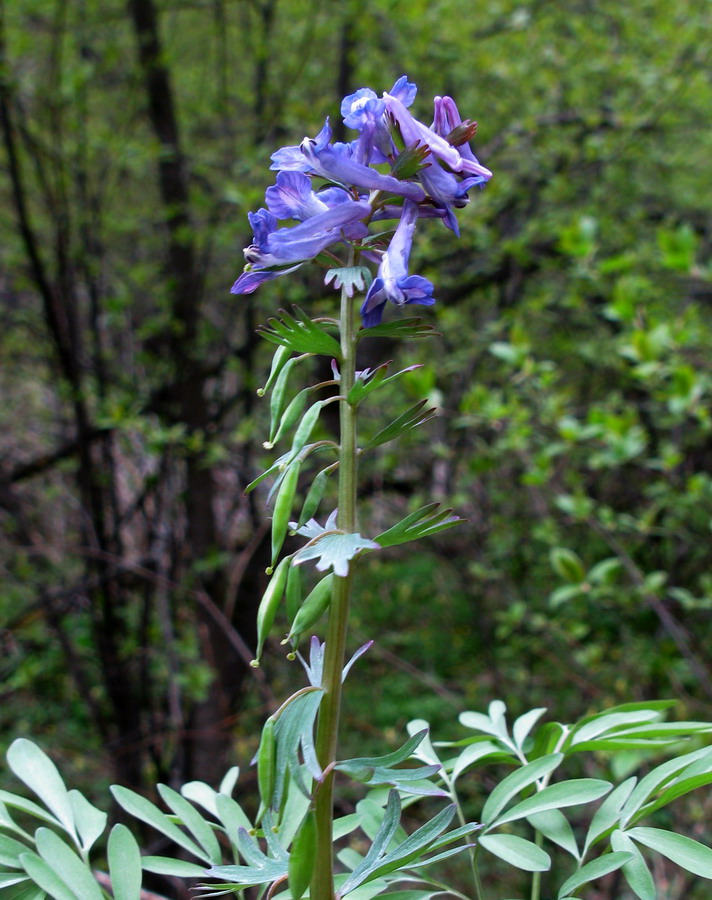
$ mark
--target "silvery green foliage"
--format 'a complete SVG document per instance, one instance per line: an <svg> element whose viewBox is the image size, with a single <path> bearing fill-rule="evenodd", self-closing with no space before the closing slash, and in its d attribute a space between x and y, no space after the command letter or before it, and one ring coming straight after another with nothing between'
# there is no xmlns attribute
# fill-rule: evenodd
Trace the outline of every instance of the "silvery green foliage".
<svg viewBox="0 0 712 900"><path fill-rule="evenodd" d="M559 900L572 900L589 883L619 869L632 892L642 900L656 900L658 893L642 849L654 851L697 876L712 879L712 849L697 841L661 828L641 824L663 807L699 787L712 783L712 749L699 740L712 732L712 725L700 722L666 722L663 717L673 701L656 701L624 704L583 718L572 726L554 722L537 725L547 710L533 708L509 724L503 701L492 701L487 713L463 712L459 722L476 735L435 745L423 739L413 755L418 761L441 765L440 776L444 790L457 805L460 782L482 766L502 765L515 767L491 791L478 814L483 826L471 855L475 873L483 854L489 854L509 865L534 874L538 882L552 866L551 852L571 856L571 873L560 886L549 884L543 896L554 896ZM566 778L567 763L587 751L610 759L612 771L620 770L623 776L619 783L595 778ZM419 719L408 724L410 733L420 733L427 723ZM635 768L645 768L647 774L627 776L632 758ZM674 749L677 755L660 764L659 756Z"/></svg>
<svg viewBox="0 0 712 900"><path fill-rule="evenodd" d="M337 769L371 789L353 813L335 821L336 840L361 830L372 843L364 855L349 847L338 854L344 872L336 880L340 898L356 890L371 897L398 891L400 900L427 900L443 888L425 872L427 866L467 850L477 871L483 853L540 879L551 867L553 852L570 858L570 873L561 884L546 887L557 900L576 900L587 885L620 868L632 892L641 900L656 900L658 893L646 858L652 850L695 875L712 879L712 850L693 839L655 826L654 813L673 801L712 782L712 748L699 745L712 726L701 722L665 722L669 701L626 704L587 717L572 725L550 722L540 725L545 709L533 709L509 724L504 703L494 700L487 713L463 712L459 722L476 733L459 741L432 744L425 721L409 723L410 738L399 749L381 757L362 757L338 762ZM254 824L233 795L240 770L231 768L217 790L201 782L189 782L179 793L162 784L157 790L167 811L132 791L114 786L113 796L126 812L157 830L179 848L181 858L142 855L128 827L115 825L106 839L107 816L75 790L68 790L54 763L31 740L16 740L6 754L9 768L35 795L36 801L6 790L0 791L0 896L9 900L101 900L112 895L119 900L141 900L141 870L200 881L208 893L234 892L250 885L272 885L276 896L287 894L290 849L311 803L306 785L314 775L310 748L313 699L320 693L313 686L298 692L276 713L278 752L283 758L259 827ZM458 790L475 768L496 765L514 766L495 786L479 810L480 825L464 824ZM620 759L622 776L618 784L598 778L566 778L567 762L587 751ZM443 796L451 803L409 837L400 824L402 802L412 803L419 793ZM623 770L632 752L647 771L640 777ZM318 667L321 645L312 641L310 667ZM677 755L660 763L658 757L672 748ZM447 831L456 815L463 824ZM487 897L498 897L496 890L488 886Z"/></svg>

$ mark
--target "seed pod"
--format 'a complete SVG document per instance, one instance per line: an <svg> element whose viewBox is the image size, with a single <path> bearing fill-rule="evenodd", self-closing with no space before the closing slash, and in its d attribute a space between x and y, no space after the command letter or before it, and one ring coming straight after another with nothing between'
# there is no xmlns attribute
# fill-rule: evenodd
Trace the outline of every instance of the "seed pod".
<svg viewBox="0 0 712 900"><path fill-rule="evenodd" d="M330 573L320 581L316 585L307 597L294 618L287 640L297 640L301 634L314 626L329 606L331 601L332 586L334 575Z"/></svg>
<svg viewBox="0 0 712 900"><path fill-rule="evenodd" d="M287 532L300 471L300 461L295 460L285 474L276 497L272 522L272 564L273 566L281 549Z"/></svg>
<svg viewBox="0 0 712 900"><path fill-rule="evenodd" d="M280 420L278 428L274 436L270 442L273 445L278 443L289 429L294 425L304 409L309 393L309 388L305 388L294 397L285 410Z"/></svg>
<svg viewBox="0 0 712 900"><path fill-rule="evenodd" d="M289 566L286 590L286 607L288 620L292 622L298 611L302 601L302 589L301 572L299 566Z"/></svg>
<svg viewBox="0 0 712 900"><path fill-rule="evenodd" d="M291 895L294 900L300 900L309 886L313 872L316 855L316 822L314 810L309 809L294 838L290 853L288 865L288 882Z"/></svg>
<svg viewBox="0 0 712 900"><path fill-rule="evenodd" d="M302 525L314 516L323 497L325 490L328 477L328 473L325 468L317 474L312 483L307 494L299 519L299 525Z"/></svg>
<svg viewBox="0 0 712 900"><path fill-rule="evenodd" d="M264 725L257 754L257 766L258 784L261 802L257 818L260 819L266 810L270 807L275 786L276 766L276 745L274 733L274 722L273 718L268 718Z"/></svg>
<svg viewBox="0 0 712 900"><path fill-rule="evenodd" d="M289 574L291 563L291 557L287 557L281 560L274 573L261 600L257 614L257 627L258 641L255 660L251 661L253 665L257 666L261 657L265 641L273 625L276 612L282 599Z"/></svg>
<svg viewBox="0 0 712 900"><path fill-rule="evenodd" d="M291 355L291 349L281 344L274 353L271 368L268 379L263 388L258 389L257 393L261 398L271 388L282 369Z"/></svg>
<svg viewBox="0 0 712 900"><path fill-rule="evenodd" d="M296 361L296 357L286 361L277 378L273 388L270 400L270 415L271 419L270 430L270 442L272 442L280 420L285 401L290 372Z"/></svg>
<svg viewBox="0 0 712 900"><path fill-rule="evenodd" d="M294 453L300 452L308 440L318 420L322 405L322 401L317 401L308 409L298 427L294 437L291 450Z"/></svg>

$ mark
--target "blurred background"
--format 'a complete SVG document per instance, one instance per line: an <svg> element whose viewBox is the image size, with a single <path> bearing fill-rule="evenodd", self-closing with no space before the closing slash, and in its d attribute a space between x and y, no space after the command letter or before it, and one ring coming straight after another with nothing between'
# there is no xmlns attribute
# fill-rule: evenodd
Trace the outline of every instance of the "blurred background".
<svg viewBox="0 0 712 900"><path fill-rule="evenodd" d="M398 363L429 361L393 393L393 415L426 393L439 414L404 443L385 447L361 468L364 535L435 497L468 520L430 542L373 555L361 572L351 641L377 641L353 676L346 709L348 746L372 750L400 741L409 718L428 717L438 738L458 737L457 712L504 698L514 715L539 705L563 722L618 701L677 697L682 719L712 715L712 355L710 6L706 0L589 0L465 3L460 0L167 0L0 0L0 391L0 745L30 735L62 762L65 774L98 786L112 779L137 788L198 778L215 784L233 761L248 764L263 717L303 678L274 639L259 670L249 669L268 550L266 495L242 492L270 458L262 448L267 404L256 397L272 351L254 329L281 306L296 303L318 314L335 308L316 265L243 297L228 294L251 236L245 213L262 204L273 150L316 134L329 114L339 136L341 97L362 86L385 91L404 73L420 87L413 113L429 123L434 94L452 94L463 116L479 120L474 150L496 176L461 215L460 241L435 221L422 223L410 267L435 282L438 305L422 314L441 332L432 345L412 344ZM380 362L398 351L374 339L366 352Z"/></svg>

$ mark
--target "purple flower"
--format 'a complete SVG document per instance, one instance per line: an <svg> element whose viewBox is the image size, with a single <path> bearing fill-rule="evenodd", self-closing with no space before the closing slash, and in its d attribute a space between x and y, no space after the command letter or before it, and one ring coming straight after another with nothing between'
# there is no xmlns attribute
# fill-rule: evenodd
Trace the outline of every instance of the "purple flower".
<svg viewBox="0 0 712 900"><path fill-rule="evenodd" d="M331 130L327 119L324 127L316 139L305 138L299 149L301 156L295 153L296 148L292 147L283 148L272 155L272 169L298 171L319 176L346 186L352 186L358 189L382 191L420 202L425 198L425 193L419 185L408 181L402 181L392 176L382 174L357 158L362 155L355 152L360 142L353 144L330 144Z"/></svg>
<svg viewBox="0 0 712 900"><path fill-rule="evenodd" d="M469 145L469 138L475 133L476 123L472 123L468 120L463 122L454 100L448 96L443 97L435 96L434 101L434 120L431 127L434 132L443 137L452 141L456 135L460 141L457 145L461 158L478 167L487 181L491 176L491 172L480 164Z"/></svg>
<svg viewBox="0 0 712 900"><path fill-rule="evenodd" d="M409 201L405 201L401 218L388 249L383 255L376 277L370 287L361 309L364 327L371 327L380 323L385 303L389 300L399 306L407 304L431 305L435 302L432 283L422 276L408 276L408 264L418 213L418 205Z"/></svg>
<svg viewBox="0 0 712 900"><path fill-rule="evenodd" d="M277 220L273 214L264 208L248 215L254 236L253 243L243 251L250 268L237 279L230 293L250 293L266 281L295 270L295 266L313 258L328 247L345 239L356 240L366 236L367 227L359 220L367 217L371 211L370 205L363 201L349 201L335 206L310 217L300 224L292 227L277 228ZM289 267L274 271L274 267Z"/></svg>
<svg viewBox="0 0 712 900"><path fill-rule="evenodd" d="M380 98L369 88L362 88L344 98L340 108L345 124L359 135L349 143L334 143L328 118L315 139L305 138L300 145L283 147L273 154L271 168L277 171L276 181L265 193L266 207L248 215L255 236L244 252L247 266L233 286L232 293L250 293L264 283L291 272L329 248L344 242L358 242L360 261L377 263L379 268L361 309L366 327L379 323L387 300L399 305L414 303L434 304L433 286L426 278L408 275L408 261L418 218L438 217L458 235L459 231L455 210L469 203L468 191L490 179L492 173L479 163L469 144L477 124L463 119L451 97L435 97L433 123L429 128L408 112L418 90L404 75ZM400 219L389 248L384 253L366 240L370 223L385 219ZM297 225L279 227L284 220L297 220ZM385 174L380 165L391 164L392 174ZM314 182L320 178L328 183L320 189ZM400 138L409 152L400 154Z"/></svg>
<svg viewBox="0 0 712 900"><path fill-rule="evenodd" d="M293 218L302 221L324 212L340 203L347 202L352 198L344 189L332 188L316 193L312 190L312 182L308 176L298 171L280 171L277 176L275 185L267 189L265 196L268 209L278 219L288 219Z"/></svg>

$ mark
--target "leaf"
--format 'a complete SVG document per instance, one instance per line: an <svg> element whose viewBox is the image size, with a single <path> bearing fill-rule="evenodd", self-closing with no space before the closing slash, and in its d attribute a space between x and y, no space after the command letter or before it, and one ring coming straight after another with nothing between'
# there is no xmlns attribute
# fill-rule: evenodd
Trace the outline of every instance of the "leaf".
<svg viewBox="0 0 712 900"><path fill-rule="evenodd" d="M336 768L342 771L349 769L367 767L392 766L403 762L413 755L428 734L428 729L424 728L415 734L398 749L388 754L377 757L361 757L341 761L336 764Z"/></svg>
<svg viewBox="0 0 712 900"><path fill-rule="evenodd" d="M439 510L440 503L432 503L410 514L386 531L376 536L375 541L382 548L398 545L434 534L463 522L462 518L452 514L452 509Z"/></svg>
<svg viewBox="0 0 712 900"><path fill-rule="evenodd" d="M390 363L385 363L372 370L367 370L358 377L347 396L347 400L351 405L355 406L359 404L370 394L377 389L399 378L405 374L422 367L421 365L415 365L409 366L402 370L387 377L387 371Z"/></svg>
<svg viewBox="0 0 712 900"><path fill-rule="evenodd" d="M331 531L322 528L322 533L313 539L293 556L293 565L300 565L312 559L317 559L316 568L320 571L325 571L333 567L334 574L344 578L349 572L349 562L362 551L369 550L381 549L379 544L356 533L346 533L335 529ZM298 529L296 533L300 533L303 529Z"/></svg>
<svg viewBox="0 0 712 900"><path fill-rule="evenodd" d="M26 844L13 838L0 833L0 866L6 866L12 868L20 868L19 856L23 853L32 849Z"/></svg>
<svg viewBox="0 0 712 900"><path fill-rule="evenodd" d="M3 811L1 822L3 826L19 834L27 834L23 830L18 827L8 815L5 805L18 809L40 820L56 826L63 830L63 825L58 819L45 809L33 801L7 791L0 790L0 811Z"/></svg>
<svg viewBox="0 0 712 900"><path fill-rule="evenodd" d="M482 820L487 825L492 824L509 802L523 790L531 785L539 779L554 771L560 764L563 759L563 754L557 753L542 758L526 765L507 776L493 789L482 810Z"/></svg>
<svg viewBox="0 0 712 900"><path fill-rule="evenodd" d="M631 777L617 786L601 805L592 818L585 841L584 850L584 856L593 845L610 829L617 823L620 812L634 788L637 778Z"/></svg>
<svg viewBox="0 0 712 900"><path fill-rule="evenodd" d="M158 784L158 791L161 797L166 804L190 832L208 856L211 863L219 863L223 860L219 844L212 828L194 807L182 796L166 785Z"/></svg>
<svg viewBox="0 0 712 900"><path fill-rule="evenodd" d="M81 900L103 900L102 892L87 865L54 831L45 827L39 827L35 834L37 849L40 855L63 882L69 886Z"/></svg>
<svg viewBox="0 0 712 900"><path fill-rule="evenodd" d="M214 866L207 870L206 874L213 878L225 879L232 883L243 886L265 884L271 883L287 876L288 862L288 857L279 860L271 859L262 852L256 842L252 840L245 829L240 829L238 833L238 843L241 851L248 864L247 866L237 865Z"/></svg>
<svg viewBox="0 0 712 900"><path fill-rule="evenodd" d="M275 726L275 736L277 743L276 770L276 781L273 798L275 809L281 806L287 773L289 772L294 781L305 796L310 796L310 792L304 784L299 759L300 746L304 755L315 758L313 739L314 725L319 706L323 698L323 690L312 687L299 692L287 701L277 719ZM315 773L317 778L321 773Z"/></svg>
<svg viewBox="0 0 712 900"><path fill-rule="evenodd" d="M216 802L217 791L206 783L198 781L192 781L182 785L180 790L182 795L192 803L200 806L216 818L219 818L217 811Z"/></svg>
<svg viewBox="0 0 712 900"><path fill-rule="evenodd" d="M368 289L372 280L372 275L369 269L363 266L350 266L330 269L326 272L324 282L327 285L333 282L336 289L344 289L347 297L352 298L355 292L361 293Z"/></svg>
<svg viewBox="0 0 712 900"><path fill-rule="evenodd" d="M107 852L112 891L114 900L140 900L141 894L142 870L140 849L135 839L127 827L122 824L117 824L112 829L109 836Z"/></svg>
<svg viewBox="0 0 712 900"><path fill-rule="evenodd" d="M551 809L528 816L527 821L546 838L556 844L569 853L579 862L581 855L572 828L565 816L558 809Z"/></svg>
<svg viewBox="0 0 712 900"><path fill-rule="evenodd" d="M238 766L232 766L226 773L221 781L218 789L219 793L231 795L239 777L240 770Z"/></svg>
<svg viewBox="0 0 712 900"><path fill-rule="evenodd" d="M712 849L686 836L661 829L646 827L635 827L625 832L630 838L659 853L686 870L703 878L712 879Z"/></svg>
<svg viewBox="0 0 712 900"><path fill-rule="evenodd" d="M512 727L512 738L517 748L521 750L526 739L536 723L547 710L544 708L536 708L529 711L516 719Z"/></svg>
<svg viewBox="0 0 712 900"><path fill-rule="evenodd" d="M498 817L492 825L498 825L517 820L542 811L577 805L594 801L610 791L612 786L609 782L602 780L585 778L565 781L544 788L540 791L509 809L505 814Z"/></svg>
<svg viewBox="0 0 712 900"><path fill-rule="evenodd" d="M632 853L619 851L598 858L583 866L561 885L558 896L559 900L563 900L568 895L587 883L619 869L632 858Z"/></svg>
<svg viewBox="0 0 712 900"><path fill-rule="evenodd" d="M662 786L692 764L704 758L712 764L712 748L703 748L668 761L658 766L642 778L631 794L622 811L620 819L621 827L625 827L634 815L657 791Z"/></svg>
<svg viewBox="0 0 712 900"><path fill-rule="evenodd" d="M143 870L154 874L175 876L180 877L197 877L204 878L206 873L205 866L178 859L158 856L146 856L141 858L141 866Z"/></svg>
<svg viewBox="0 0 712 900"><path fill-rule="evenodd" d="M449 825L455 813L455 805L453 804L444 809L424 825L389 852L379 858L372 852L373 846L362 862L343 883L339 892L342 897L356 887L413 864L420 866L446 858L465 849L463 846L439 855L435 858L423 859L426 852L436 850L465 836L480 827L474 824L466 825L440 837Z"/></svg>
<svg viewBox="0 0 712 900"><path fill-rule="evenodd" d="M508 734L505 721L501 718L493 720L488 716L482 713L473 711L466 711L460 714L459 719L460 723L464 726L496 737L504 743L508 748L515 749Z"/></svg>
<svg viewBox="0 0 712 900"><path fill-rule="evenodd" d="M77 830L81 841L81 847L83 851L87 852L104 832L108 818L107 814L94 806L77 790L69 790L69 796L73 811Z"/></svg>
<svg viewBox="0 0 712 900"><path fill-rule="evenodd" d="M240 827L250 830L252 825L248 818L240 806L231 796L222 793L218 793L215 799L216 810L219 818L225 829L228 835L235 835Z"/></svg>
<svg viewBox="0 0 712 900"><path fill-rule="evenodd" d="M197 845L165 814L147 799L125 787L113 785L110 789L115 799L124 810L136 818L152 826L184 849L208 864L211 862L209 856Z"/></svg>
<svg viewBox="0 0 712 900"><path fill-rule="evenodd" d="M704 774L698 775L692 777L679 779L674 782L661 793L656 799L649 803L644 805L636 814L631 817L630 821L631 825L636 823L653 812L667 805L674 800L686 794L699 787L712 783L712 773L709 772Z"/></svg>
<svg viewBox="0 0 712 900"><path fill-rule="evenodd" d="M467 769L479 761L500 761L510 759L512 754L504 751L500 744L484 740L470 744L464 748L457 758L446 763L446 770L452 768L451 776L454 781Z"/></svg>
<svg viewBox="0 0 712 900"><path fill-rule="evenodd" d="M425 408L428 400L421 400L402 414L368 441L362 449L367 451L395 439L405 432L431 419L435 412L435 408Z"/></svg>
<svg viewBox="0 0 712 900"><path fill-rule="evenodd" d="M368 328L361 328L357 335L357 339L376 337L391 338L425 338L438 335L433 326L425 323L420 318L414 317L396 320Z"/></svg>
<svg viewBox="0 0 712 900"><path fill-rule="evenodd" d="M293 307L294 316L283 310L279 310L279 317L269 318L266 326L261 326L257 329L263 338L289 348L292 352L322 354L341 360L341 349L338 341L327 332L323 324L314 321L297 307Z"/></svg>
<svg viewBox="0 0 712 900"><path fill-rule="evenodd" d="M526 871L548 871L551 865L551 860L547 853L530 841L512 834L488 834L479 837L478 844L489 852L517 868Z"/></svg>
<svg viewBox="0 0 712 900"><path fill-rule="evenodd" d="M564 580L573 584L578 584L584 581L586 574L583 564L579 556L574 552L566 548L556 547L550 551L550 560L552 567L559 576Z"/></svg>
<svg viewBox="0 0 712 900"><path fill-rule="evenodd" d="M572 746L615 731L621 728L627 727L639 721L648 721L648 710L634 712L623 712L604 715L580 725L574 726L567 744Z"/></svg>
<svg viewBox="0 0 712 900"><path fill-rule="evenodd" d="M56 766L46 754L34 743L24 738L18 738L10 745L6 756L8 764L15 775L31 789L54 815L67 833L76 838L73 808L69 794Z"/></svg>
<svg viewBox="0 0 712 900"><path fill-rule="evenodd" d="M32 852L28 852L21 855L21 862L25 871L36 884L56 900L77 900L77 895L65 883L48 863L38 855Z"/></svg>
<svg viewBox="0 0 712 900"><path fill-rule="evenodd" d="M611 846L614 852L627 852L631 853L631 859L623 865L622 869L624 876L630 887L640 900L656 900L657 894L653 878L640 851L633 841L623 832L616 830L611 834Z"/></svg>

